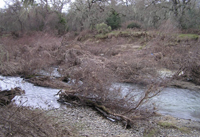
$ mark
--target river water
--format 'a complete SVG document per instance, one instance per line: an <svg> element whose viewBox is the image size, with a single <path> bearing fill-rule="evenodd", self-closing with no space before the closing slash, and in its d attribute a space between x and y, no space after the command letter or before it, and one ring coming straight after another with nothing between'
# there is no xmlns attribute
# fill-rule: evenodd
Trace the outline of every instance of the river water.
<svg viewBox="0 0 200 137"><path fill-rule="evenodd" d="M0 86L1 90L3 90L10 89L15 87L19 87L24 90L25 90L25 94L20 96L15 96L15 98L13 100L17 105L22 106L29 106L35 108L49 109L56 108L60 108L61 104L57 102L58 97L54 95L59 91L59 89L45 88L46 87L34 86L34 85L23 80L22 78L18 77L6 77L0 76Z"/></svg>
<svg viewBox="0 0 200 137"><path fill-rule="evenodd" d="M185 89L173 88L165 88L160 94L152 99L156 104L159 113L166 115L170 115L179 118L189 119L197 121L200 121L200 91L193 91ZM18 77L6 77L0 76L0 89L3 90L10 89L16 87L21 87L26 92L25 94L20 96L16 96L13 100L17 105L22 106L27 106L35 108L48 109L60 108L62 105L58 102L57 101L58 97L54 95L59 91L59 89L55 89L36 86L23 80L22 78ZM122 97L127 95L125 94L129 92L129 89L138 93L144 90L142 87L135 86L130 84L118 84L114 86L117 87L121 86L122 91Z"/></svg>

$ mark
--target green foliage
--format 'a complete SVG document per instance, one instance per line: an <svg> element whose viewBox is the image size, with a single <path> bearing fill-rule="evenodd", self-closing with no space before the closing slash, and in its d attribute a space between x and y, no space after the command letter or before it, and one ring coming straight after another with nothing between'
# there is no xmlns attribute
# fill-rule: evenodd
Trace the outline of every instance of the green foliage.
<svg viewBox="0 0 200 137"><path fill-rule="evenodd" d="M66 33L67 29L67 22L65 18L61 15L59 15L59 20L57 24L57 27L56 27L58 31L58 35L62 35Z"/></svg>
<svg viewBox="0 0 200 137"><path fill-rule="evenodd" d="M198 40L199 36L196 34L179 34L177 38L178 41L193 40Z"/></svg>
<svg viewBox="0 0 200 137"><path fill-rule="evenodd" d="M150 128L152 129L146 129L143 135L143 137L155 137L159 132L159 130L154 128Z"/></svg>
<svg viewBox="0 0 200 137"><path fill-rule="evenodd" d="M59 19L59 23L65 25L66 25L66 19L64 17L60 16Z"/></svg>
<svg viewBox="0 0 200 137"><path fill-rule="evenodd" d="M168 122L164 121L159 121L158 124L159 125L165 128L171 128L178 129L178 127L173 123Z"/></svg>
<svg viewBox="0 0 200 137"><path fill-rule="evenodd" d="M141 26L137 23L133 22L129 24L128 24L127 28L141 28Z"/></svg>
<svg viewBox="0 0 200 137"><path fill-rule="evenodd" d="M102 24L98 24L97 23L96 28L99 34L100 33L105 34L110 32L111 31L111 27L104 23L100 23Z"/></svg>
<svg viewBox="0 0 200 137"><path fill-rule="evenodd" d="M158 124L159 125L165 128L172 128L180 130L180 131L185 133L189 133L192 131L186 127L179 127L177 126L173 123L168 122L164 121L159 121Z"/></svg>
<svg viewBox="0 0 200 137"><path fill-rule="evenodd" d="M36 1L34 0L22 0L23 4L27 5L31 5Z"/></svg>
<svg viewBox="0 0 200 137"><path fill-rule="evenodd" d="M190 28L194 29L198 29L198 27L200 24L200 15L199 17L200 12L199 11L194 9L189 9L191 10L186 10L185 9L184 14L180 15L179 17L175 19L179 24L179 27L182 29L192 29Z"/></svg>
<svg viewBox="0 0 200 137"><path fill-rule="evenodd" d="M97 39L104 39L108 38L108 35L106 34L99 34L95 36Z"/></svg>
<svg viewBox="0 0 200 137"><path fill-rule="evenodd" d="M122 27L121 26L121 19L119 15L116 11L113 10L112 12L106 20L107 25L110 26L111 26L112 30L115 29Z"/></svg>

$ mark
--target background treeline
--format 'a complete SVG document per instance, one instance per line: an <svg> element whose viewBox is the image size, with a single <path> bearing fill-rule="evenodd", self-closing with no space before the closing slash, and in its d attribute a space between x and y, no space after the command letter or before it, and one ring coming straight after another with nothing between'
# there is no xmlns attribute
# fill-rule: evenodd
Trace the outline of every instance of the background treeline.
<svg viewBox="0 0 200 137"><path fill-rule="evenodd" d="M68 31L74 31L91 30L96 29L97 24L105 23L113 29L124 28L135 28L152 29L159 28L163 23L167 22L172 25L176 28L181 29L191 29L200 30L200 0L75 0L73 1L67 0L11 0L11 2L7 4L6 8L0 10L0 32L8 32L41 31L51 31L59 35L65 34Z"/></svg>

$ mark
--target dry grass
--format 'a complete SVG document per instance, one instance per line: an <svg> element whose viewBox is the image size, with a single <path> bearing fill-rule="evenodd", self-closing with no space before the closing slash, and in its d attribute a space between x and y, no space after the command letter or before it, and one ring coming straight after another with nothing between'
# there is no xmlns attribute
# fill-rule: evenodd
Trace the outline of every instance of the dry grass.
<svg viewBox="0 0 200 137"><path fill-rule="evenodd" d="M51 117L47 115L48 111L36 110L31 110L30 108L20 107L16 107L12 105L8 105L10 106L1 107L0 110L0 128L1 126L0 136L12 137L27 136L38 136L36 137L47 136L51 137L60 136L58 137L67 136L73 136L73 135L67 127L62 127L58 122L56 117Z"/></svg>
<svg viewBox="0 0 200 137"><path fill-rule="evenodd" d="M57 64L57 63L59 59L59 50L61 39L52 35L44 33L35 33L27 35L20 37L16 39L11 39L13 38L9 36L7 37L2 37L0 41L1 45L8 54L9 55L7 59L4 59L4 63L1 68L0 70L1 74L8 75L15 75L19 74L26 75L33 75L37 70L42 69L48 68L50 66Z"/></svg>

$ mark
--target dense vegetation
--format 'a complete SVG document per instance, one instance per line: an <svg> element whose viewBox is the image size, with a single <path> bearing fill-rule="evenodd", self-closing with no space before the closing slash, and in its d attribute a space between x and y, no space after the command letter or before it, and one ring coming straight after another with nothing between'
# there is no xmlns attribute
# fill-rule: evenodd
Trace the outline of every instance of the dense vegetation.
<svg viewBox="0 0 200 137"><path fill-rule="evenodd" d="M134 0L75 0L70 2L70 0L56 0L52 1L46 0L37 1L33 0L26 0L22 1L16 0L12 0L12 3L7 3L6 8L0 10L0 14L1 18L0 21L0 25L1 31L6 32L11 32L38 31L52 31L57 34L61 35L69 31L74 31L91 30L95 29L96 25L104 22L113 29L117 29L121 27L127 27L127 22L137 22L137 27L140 26L145 29L159 28L161 25L167 21L171 23L175 28L184 29L199 29L200 23L200 16L199 18L200 11L199 7L200 7L199 0L150 0L152 1L142 0L138 1Z"/></svg>

